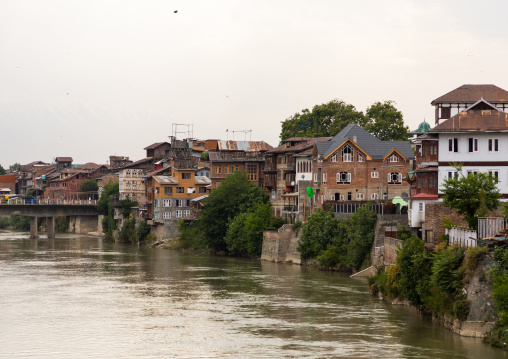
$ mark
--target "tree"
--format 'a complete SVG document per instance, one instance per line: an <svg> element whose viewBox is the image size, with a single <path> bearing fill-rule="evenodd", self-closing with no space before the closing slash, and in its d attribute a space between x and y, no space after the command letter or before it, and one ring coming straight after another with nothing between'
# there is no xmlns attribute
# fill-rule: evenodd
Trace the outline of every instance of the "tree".
<svg viewBox="0 0 508 359"><path fill-rule="evenodd" d="M365 127L366 130L381 140L386 141L390 140L395 141L407 141L409 138L409 128L404 125L403 116L401 112L395 108L393 101L386 101L382 103L378 101L366 109L366 115L368 122Z"/></svg>
<svg viewBox="0 0 508 359"><path fill-rule="evenodd" d="M501 195L496 185L497 179L492 175L488 173L480 172L476 174L471 173L466 176L462 174L462 164L454 164L454 167L457 172L457 176L453 176L445 179L442 189L444 194L443 205L456 209L459 214L464 216L470 228L477 229L477 218L475 215L479 208L483 208L482 212L485 212L485 207L490 211L496 209L499 205L499 200ZM480 199L479 193L482 194Z"/></svg>
<svg viewBox="0 0 508 359"><path fill-rule="evenodd" d="M17 171L19 168L20 167L20 163L16 163L10 166L9 167L10 170L13 171Z"/></svg>
<svg viewBox="0 0 508 359"><path fill-rule="evenodd" d="M227 250L227 245L224 238L227 232L229 222L242 212L249 212L254 205L261 203L269 203L268 195L264 193L263 189L251 184L247 175L243 170L230 175L216 188L211 191L209 197L204 200L204 207L201 211L197 221L197 225L202 233L206 244L211 248L215 250Z"/></svg>
<svg viewBox="0 0 508 359"><path fill-rule="evenodd" d="M0 165L0 175L5 175L6 173L5 169L1 166L3 165Z"/></svg>
<svg viewBox="0 0 508 359"><path fill-rule="evenodd" d="M377 218L377 214L367 206L358 208L357 212L352 215L349 221L348 234L349 243L348 244L348 248L347 265L352 268L359 269L362 263L369 254L375 237L375 226Z"/></svg>
<svg viewBox="0 0 508 359"><path fill-rule="evenodd" d="M97 192L98 190L98 186L96 180L92 179L89 179L82 182L79 189L79 192Z"/></svg>
<svg viewBox="0 0 508 359"><path fill-rule="evenodd" d="M111 205L111 199L114 197L119 195L119 182L115 182L109 181L104 187L99 200L96 206L97 209L101 214L106 215L108 214L108 210Z"/></svg>
<svg viewBox="0 0 508 359"><path fill-rule="evenodd" d="M286 119L282 124L280 139L283 140L293 137L331 137L335 135L348 125L354 123L363 127L366 123L366 119L361 111L357 111L353 105L337 100L333 100L327 103L319 105L315 105L311 111L304 109L300 113L296 113L292 116Z"/></svg>

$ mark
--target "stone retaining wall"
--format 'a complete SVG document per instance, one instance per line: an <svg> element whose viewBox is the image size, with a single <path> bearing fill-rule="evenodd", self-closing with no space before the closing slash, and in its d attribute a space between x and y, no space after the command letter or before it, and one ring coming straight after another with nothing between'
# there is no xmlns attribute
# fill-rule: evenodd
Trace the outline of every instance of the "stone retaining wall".
<svg viewBox="0 0 508 359"><path fill-rule="evenodd" d="M295 233L292 229L292 224L287 224L275 231L263 231L263 242L261 260L277 262L289 262L297 264L301 264L300 254L297 250L299 237L301 230Z"/></svg>

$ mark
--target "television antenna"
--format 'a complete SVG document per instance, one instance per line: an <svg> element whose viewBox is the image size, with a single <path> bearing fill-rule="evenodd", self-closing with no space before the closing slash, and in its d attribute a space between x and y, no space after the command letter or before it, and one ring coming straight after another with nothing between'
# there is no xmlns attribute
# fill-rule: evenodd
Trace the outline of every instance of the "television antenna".
<svg viewBox="0 0 508 359"><path fill-rule="evenodd" d="M175 139L178 137L178 134L183 134L184 139L192 139L193 137L193 124L181 124L173 123L172 126L172 135L171 137Z"/></svg>
<svg viewBox="0 0 508 359"><path fill-rule="evenodd" d="M229 140L229 132L232 132L233 134L233 140L235 140L234 135L235 137L235 133L244 133L244 140L247 140L247 134L249 137L249 141L251 141L251 138L252 130L232 130L226 129L227 136L227 140Z"/></svg>

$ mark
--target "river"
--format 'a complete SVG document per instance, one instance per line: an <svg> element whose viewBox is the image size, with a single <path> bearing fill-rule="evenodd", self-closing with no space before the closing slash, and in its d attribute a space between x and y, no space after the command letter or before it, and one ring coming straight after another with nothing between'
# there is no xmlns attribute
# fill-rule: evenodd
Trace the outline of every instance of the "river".
<svg viewBox="0 0 508 359"><path fill-rule="evenodd" d="M0 358L419 358L508 358L505 352L482 343L480 339L463 338L420 316L411 308L389 305L369 295L366 282L335 273L320 272L310 268L252 260L181 253L173 250L148 248L109 243L95 237L72 235L61 235L55 239L30 240L27 232L0 231Z"/></svg>

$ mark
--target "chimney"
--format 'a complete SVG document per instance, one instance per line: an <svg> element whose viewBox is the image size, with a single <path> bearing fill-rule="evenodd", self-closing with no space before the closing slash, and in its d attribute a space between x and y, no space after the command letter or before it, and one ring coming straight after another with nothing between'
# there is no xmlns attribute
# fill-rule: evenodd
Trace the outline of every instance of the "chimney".
<svg viewBox="0 0 508 359"><path fill-rule="evenodd" d="M356 143L357 143L357 136L353 136L353 142Z"/></svg>

